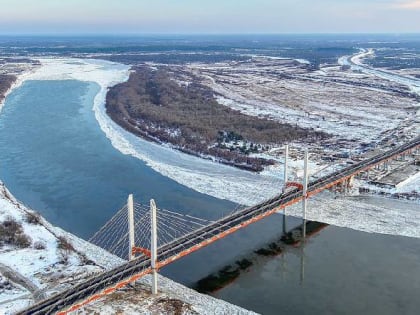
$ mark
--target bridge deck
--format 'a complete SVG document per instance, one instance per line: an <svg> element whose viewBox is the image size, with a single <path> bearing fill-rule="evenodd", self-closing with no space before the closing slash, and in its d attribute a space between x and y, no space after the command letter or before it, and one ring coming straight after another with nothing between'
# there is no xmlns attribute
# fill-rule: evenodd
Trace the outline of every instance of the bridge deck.
<svg viewBox="0 0 420 315"><path fill-rule="evenodd" d="M302 191L293 191L280 194L255 206L249 207L223 218L193 232L174 240L158 249L158 267L162 267L186 255L212 243L276 212L303 199ZM93 277L82 283L49 298L21 312L20 314L50 314L58 312L62 314L73 311L130 283L151 272L149 257L143 256L126 263L114 269ZM375 166L403 154L420 146L420 137L416 137L413 141L348 167L322 177L308 184L307 197L314 195ZM63 308L68 310L60 312Z"/></svg>

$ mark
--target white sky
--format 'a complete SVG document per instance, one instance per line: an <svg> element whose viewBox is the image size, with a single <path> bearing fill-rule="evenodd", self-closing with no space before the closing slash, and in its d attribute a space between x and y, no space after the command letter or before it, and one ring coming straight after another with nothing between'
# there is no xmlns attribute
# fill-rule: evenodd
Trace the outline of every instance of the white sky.
<svg viewBox="0 0 420 315"><path fill-rule="evenodd" d="M344 33L374 33L378 32L389 33L420 33L420 0L148 0L0 0L0 33L150 33Z"/></svg>

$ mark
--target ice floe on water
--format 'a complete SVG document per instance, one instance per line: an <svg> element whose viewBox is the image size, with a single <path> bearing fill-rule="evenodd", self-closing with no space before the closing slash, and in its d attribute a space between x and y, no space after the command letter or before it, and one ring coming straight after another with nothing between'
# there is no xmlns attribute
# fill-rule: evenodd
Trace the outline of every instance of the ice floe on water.
<svg viewBox="0 0 420 315"><path fill-rule="evenodd" d="M373 233L397 235L420 238L420 203L417 201L404 201L372 196L337 196L327 191L309 199L307 207L307 219L322 222L341 227L350 228L356 230ZM287 214L301 218L302 212L301 204L290 206L286 211Z"/></svg>

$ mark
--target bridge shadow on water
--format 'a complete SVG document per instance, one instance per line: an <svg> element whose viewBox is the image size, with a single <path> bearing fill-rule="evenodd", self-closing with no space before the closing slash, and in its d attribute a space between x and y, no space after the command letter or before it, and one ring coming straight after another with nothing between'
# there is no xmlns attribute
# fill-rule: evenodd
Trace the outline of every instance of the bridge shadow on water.
<svg viewBox="0 0 420 315"><path fill-rule="evenodd" d="M188 286L195 286L197 281L211 273L216 271L231 263L239 258L247 255L251 251L263 247L282 236L282 215L272 215L236 232L189 255L180 259L162 269L160 273L184 284ZM300 225L301 219L294 218L290 217L288 223L292 226Z"/></svg>

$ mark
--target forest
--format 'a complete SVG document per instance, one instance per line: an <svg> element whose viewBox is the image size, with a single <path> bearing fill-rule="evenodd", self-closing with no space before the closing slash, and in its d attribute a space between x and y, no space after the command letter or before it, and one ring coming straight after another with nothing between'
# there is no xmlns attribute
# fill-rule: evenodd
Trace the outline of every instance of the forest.
<svg viewBox="0 0 420 315"><path fill-rule="evenodd" d="M4 96L8 90L9 90L13 83L16 79L16 77L12 75L0 75L0 103L4 100Z"/></svg>
<svg viewBox="0 0 420 315"><path fill-rule="evenodd" d="M273 164L272 160L253 157L249 153L262 152L272 146L300 139L314 139L326 137L324 133L298 127L260 117L248 116L218 103L212 90L201 84L198 79L187 83L175 80L174 75L163 66L153 68L144 65L134 67L128 81L112 87L107 94L106 109L111 118L129 131L150 140L163 143L168 143L180 150L187 153L214 159L223 163L254 171L261 171L264 166Z"/></svg>

